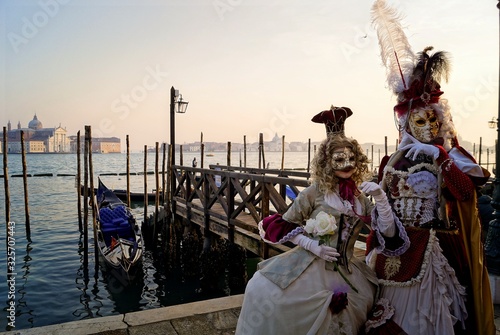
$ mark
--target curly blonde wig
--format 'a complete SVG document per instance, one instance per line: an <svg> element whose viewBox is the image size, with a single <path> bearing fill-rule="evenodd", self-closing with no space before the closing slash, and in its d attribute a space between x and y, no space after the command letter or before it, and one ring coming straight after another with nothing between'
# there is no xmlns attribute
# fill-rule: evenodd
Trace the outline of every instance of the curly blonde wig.
<svg viewBox="0 0 500 335"><path fill-rule="evenodd" d="M369 160L363 151L357 140L343 136L333 135L329 135L320 145L312 161L311 170L311 182L317 184L322 192L325 192L335 190L339 180L335 175L335 171L332 166L332 155L336 149L346 147L350 148L355 155L356 159L356 169L351 178L358 184L366 180L370 180L372 175L368 168Z"/></svg>

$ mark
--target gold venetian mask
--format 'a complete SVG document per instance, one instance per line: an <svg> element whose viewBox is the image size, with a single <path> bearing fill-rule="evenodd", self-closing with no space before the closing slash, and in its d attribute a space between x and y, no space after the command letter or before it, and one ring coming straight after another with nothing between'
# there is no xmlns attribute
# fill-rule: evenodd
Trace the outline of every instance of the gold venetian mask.
<svg viewBox="0 0 500 335"><path fill-rule="evenodd" d="M434 110L430 108L422 108L411 112L409 122L409 126L411 134L419 141L425 143L429 143L437 137L439 129L439 124L438 119Z"/></svg>

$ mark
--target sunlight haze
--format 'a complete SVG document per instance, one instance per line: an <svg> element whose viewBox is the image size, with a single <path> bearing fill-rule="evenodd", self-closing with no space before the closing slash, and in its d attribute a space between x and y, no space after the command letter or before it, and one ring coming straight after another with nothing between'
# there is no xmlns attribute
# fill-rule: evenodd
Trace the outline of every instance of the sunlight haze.
<svg viewBox="0 0 500 335"><path fill-rule="evenodd" d="M123 0L5 0L0 2L0 29L2 40L0 56L0 124L26 127L35 114L45 127L63 126L71 136L91 124L93 136L119 137L125 151L125 137L129 134L132 151L139 151L158 142L170 142L170 87L175 87L189 104L186 114L176 114L176 144L200 141L201 132L205 142L242 142L245 134L248 142L256 142L261 132L267 142L276 134L285 136L285 141L320 141L325 137L324 127L310 121L315 114L333 105L350 107L355 114L346 122L346 134L363 143L383 143L386 135L392 145L397 137L392 110L395 99L386 87L385 70L381 63L377 38L371 24L370 10L373 2L365 0L294 1L194 0L171 1ZM443 96L449 100L459 136L471 142L493 145L498 133L488 127L487 122L498 115L499 15L495 0L430 1L387 1L404 14L404 26L413 50L417 52L430 45L451 54L452 72L448 83L442 82Z"/></svg>

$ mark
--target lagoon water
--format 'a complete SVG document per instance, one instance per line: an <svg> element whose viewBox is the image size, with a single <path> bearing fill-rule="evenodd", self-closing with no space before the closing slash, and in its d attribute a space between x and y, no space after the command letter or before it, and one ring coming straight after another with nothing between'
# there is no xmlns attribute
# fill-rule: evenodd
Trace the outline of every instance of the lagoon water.
<svg viewBox="0 0 500 335"><path fill-rule="evenodd" d="M0 291L0 331L13 329L8 326L10 312L9 295L15 294L15 330L161 307L223 296L227 291L208 294L200 292L198 279L185 279L177 272L166 272L161 263L153 258L150 252L144 253L143 276L131 285L125 287L113 277L105 274L94 262L93 233L89 227L89 264L86 270L83 266L83 238L78 227L78 203L75 179L77 168L77 155L65 154L27 154L28 175L51 173L55 176L33 176L28 178L28 193L31 234L29 240L26 235L23 179L12 175L22 175L21 155L11 153L8 157L8 182L10 197L10 219L15 225L10 232L15 234L9 243L15 250L15 283L7 284L6 208L4 179L0 179ZM94 185L97 185L97 175L126 172L126 154L93 154ZM307 152L285 152L285 168L307 168ZM102 175L102 179L109 188L126 189L126 177L118 175ZM132 173L144 172L144 153L132 153L130 157L130 168ZM227 154L223 151L204 158L204 168L211 164L227 165ZM266 165L273 169L281 168L281 152L270 152L265 155ZM131 192L144 192L144 175L131 175ZM258 152L248 152L247 157L247 167L258 167ZM195 156L200 167L200 153L184 153L183 164L189 166ZM142 204L133 204L133 211L139 221L143 221L144 209ZM147 171L155 171L155 153L147 153ZM232 153L231 165L239 166L244 158L241 153ZM148 175L148 191L156 188L154 175ZM147 210L150 215L154 209L151 205ZM160 153L159 170L163 166ZM91 213L88 220L92 222Z"/></svg>

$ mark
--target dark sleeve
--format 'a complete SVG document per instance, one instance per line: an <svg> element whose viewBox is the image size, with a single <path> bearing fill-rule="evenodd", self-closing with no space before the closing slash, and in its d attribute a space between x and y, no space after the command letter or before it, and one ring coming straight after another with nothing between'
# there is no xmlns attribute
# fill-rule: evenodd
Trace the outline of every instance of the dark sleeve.
<svg viewBox="0 0 500 335"><path fill-rule="evenodd" d="M262 227L265 232L265 239L274 243L278 242L282 238L293 230L298 227L298 225L287 221L283 219L281 214L276 213L272 215L265 218L262 223Z"/></svg>

